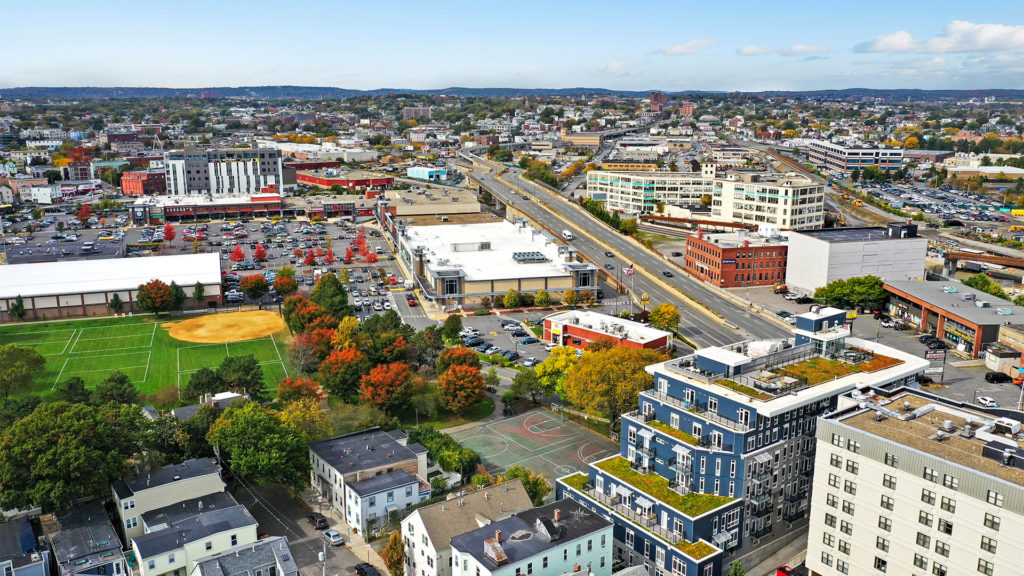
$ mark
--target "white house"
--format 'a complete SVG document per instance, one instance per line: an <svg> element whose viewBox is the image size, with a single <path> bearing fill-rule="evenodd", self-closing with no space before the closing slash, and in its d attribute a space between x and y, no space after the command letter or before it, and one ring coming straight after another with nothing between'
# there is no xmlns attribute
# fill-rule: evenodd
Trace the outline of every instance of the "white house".
<svg viewBox="0 0 1024 576"><path fill-rule="evenodd" d="M122 480L117 480L112 483L113 498L127 539L141 535L146 531L139 520L143 514L191 499L217 493L223 493L226 486L220 475L220 467L214 458L189 459L179 464L173 464L142 474Z"/></svg>
<svg viewBox="0 0 1024 576"><path fill-rule="evenodd" d="M418 508L402 521L402 532L406 556L405 575L410 576L452 576L451 538L505 519L513 514L532 508L532 503L520 479L493 485L441 502Z"/></svg>
<svg viewBox="0 0 1024 576"><path fill-rule="evenodd" d="M245 544L254 544L257 540L257 522L243 505L237 505L227 508L219 508L190 515L182 514L177 517L168 510L168 515L173 517L164 529L131 538L131 548L134 553L140 576L184 576L192 572L199 560Z"/></svg>
<svg viewBox="0 0 1024 576"><path fill-rule="evenodd" d="M428 499L431 493L431 488L429 484L405 470L400 469L392 472L347 484L347 491L346 521L351 528L362 533L366 533L382 522L386 522L390 512L403 509Z"/></svg>
<svg viewBox="0 0 1024 576"><path fill-rule="evenodd" d="M530 509L509 518L455 537L451 539L453 567L451 576L557 576L580 573L596 576L610 576L612 572L613 523L572 500L561 500L539 508Z"/></svg>
<svg viewBox="0 0 1024 576"><path fill-rule="evenodd" d="M285 537L279 536L265 537L254 544L239 545L217 554L198 559L190 576L298 576L297 563Z"/></svg>

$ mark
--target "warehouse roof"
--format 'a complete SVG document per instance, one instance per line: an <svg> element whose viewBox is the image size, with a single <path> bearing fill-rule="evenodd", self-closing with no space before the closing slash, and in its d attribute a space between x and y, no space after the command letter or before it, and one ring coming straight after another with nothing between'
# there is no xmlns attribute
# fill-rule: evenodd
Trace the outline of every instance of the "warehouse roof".
<svg viewBox="0 0 1024 576"><path fill-rule="evenodd" d="M67 294L91 293L135 289L140 285L154 279L159 279L167 283L174 281L181 286L193 286L197 281L207 285L219 284L221 280L219 255L215 253L147 257L130 259L97 259L8 265L3 267L4 274L0 274L0 298L30 297Z"/></svg>
<svg viewBox="0 0 1024 576"><path fill-rule="evenodd" d="M901 293L927 303L933 307L977 325L1000 325L1018 321L1024 316L1024 307L1016 305L1011 302L972 288L957 282L896 281L884 283L884 288L890 292ZM979 302L985 305L978 306Z"/></svg>

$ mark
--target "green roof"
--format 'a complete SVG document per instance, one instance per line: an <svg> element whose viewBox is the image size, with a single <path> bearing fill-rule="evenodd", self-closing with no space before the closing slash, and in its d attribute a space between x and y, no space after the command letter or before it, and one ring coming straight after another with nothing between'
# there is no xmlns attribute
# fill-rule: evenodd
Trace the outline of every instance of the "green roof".
<svg viewBox="0 0 1024 576"><path fill-rule="evenodd" d="M628 461L621 457L616 457L593 464L598 468L644 492L688 517L695 518L737 499L693 492L683 495L669 488L669 480L655 473L647 474L641 474L631 468Z"/></svg>

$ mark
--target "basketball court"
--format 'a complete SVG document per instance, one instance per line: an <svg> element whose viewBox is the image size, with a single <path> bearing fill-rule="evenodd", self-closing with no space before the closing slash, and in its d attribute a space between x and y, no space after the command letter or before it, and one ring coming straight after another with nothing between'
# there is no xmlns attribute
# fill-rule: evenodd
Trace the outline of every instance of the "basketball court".
<svg viewBox="0 0 1024 576"><path fill-rule="evenodd" d="M619 453L619 445L607 438L561 417L558 413L543 409L537 408L509 418L456 432L451 434L460 444L477 452L487 470L493 474L499 474L512 465L520 465L546 475L552 485L556 478L577 472L585 472L589 463Z"/></svg>

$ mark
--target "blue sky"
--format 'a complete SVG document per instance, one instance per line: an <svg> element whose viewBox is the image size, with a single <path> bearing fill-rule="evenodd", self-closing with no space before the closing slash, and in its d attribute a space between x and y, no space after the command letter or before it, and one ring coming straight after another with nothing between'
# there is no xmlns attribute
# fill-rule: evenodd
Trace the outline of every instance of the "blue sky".
<svg viewBox="0 0 1024 576"><path fill-rule="evenodd" d="M903 0L839 2L833 0L801 1L633 2L517 1L431 2L263 1L81 2L10 2L4 10L5 61L0 86L142 86L187 87L296 84L353 88L536 87L599 87L629 90L799 90L833 88L1024 88L1024 1L924 2Z"/></svg>

